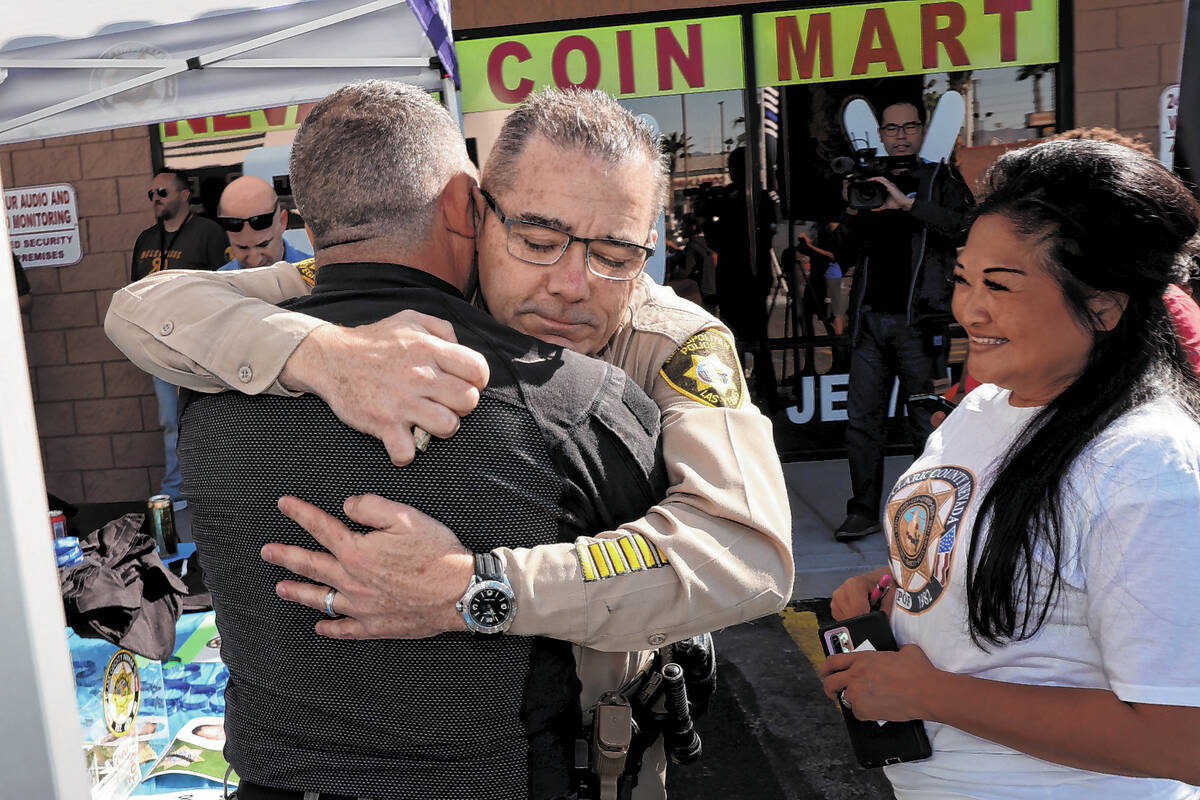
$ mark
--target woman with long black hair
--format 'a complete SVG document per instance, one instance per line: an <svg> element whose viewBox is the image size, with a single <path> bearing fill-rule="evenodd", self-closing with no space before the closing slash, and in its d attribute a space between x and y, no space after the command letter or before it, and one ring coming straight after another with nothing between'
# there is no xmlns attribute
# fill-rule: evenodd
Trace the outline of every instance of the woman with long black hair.
<svg viewBox="0 0 1200 800"><path fill-rule="evenodd" d="M933 751L931 759L886 767L898 798L1198 798L1200 779L1200 409L1200 383L1190 370L1164 307L1163 290L1184 275L1200 251L1200 207L1183 185L1154 159L1115 144L1058 140L1007 153L991 169L988 189L955 270L954 315L970 337L970 372L984 382L948 417L892 491L883 516L891 553L888 568L847 580L832 597L837 619L866 613L870 588L887 572L895 579L890 616L900 652L832 655L821 669L827 694L844 702L862 720L925 720Z"/></svg>

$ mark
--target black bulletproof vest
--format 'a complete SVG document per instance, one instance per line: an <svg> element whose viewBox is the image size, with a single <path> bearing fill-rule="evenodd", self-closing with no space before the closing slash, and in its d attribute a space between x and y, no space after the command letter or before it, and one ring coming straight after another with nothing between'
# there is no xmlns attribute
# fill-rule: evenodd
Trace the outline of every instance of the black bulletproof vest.
<svg viewBox="0 0 1200 800"><path fill-rule="evenodd" d="M478 405L451 440L436 440L406 468L392 466L381 443L342 425L318 398L247 397L230 393L186 398L180 431L179 452L195 538L212 596L230 678L226 695L227 758L242 778L270 787L376 798L549 798L567 794L572 742L578 727L579 689L570 644L536 637L446 634L426 640L338 641L317 637L312 628L322 614L277 599L273 584L289 575L259 558L262 543L277 541L318 549L316 542L275 508L278 496L292 493L345 520L340 507L349 495L370 492L414 505L447 525L471 551L564 542L640 516L665 489L658 446L658 411L619 369L518 335L462 301L452 288L423 273L388 265L322 266L313 295L285 305L344 325L371 322L408 307L451 320L459 341L486 354L492 378Z"/></svg>

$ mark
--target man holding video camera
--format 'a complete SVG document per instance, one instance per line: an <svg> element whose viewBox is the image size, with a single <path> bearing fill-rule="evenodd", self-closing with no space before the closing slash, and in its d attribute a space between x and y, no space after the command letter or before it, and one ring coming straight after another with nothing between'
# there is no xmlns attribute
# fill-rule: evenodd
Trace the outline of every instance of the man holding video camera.
<svg viewBox="0 0 1200 800"><path fill-rule="evenodd" d="M848 502L846 520L835 530L835 538L844 542L880 531L879 506L881 500L887 409L895 377L900 379L900 397L931 392L935 373L945 370L951 289L948 279L954 267L956 250L965 241L966 215L974 200L960 173L948 163L923 161L918 157L925 137L925 108L909 102L895 102L884 108L879 133L888 157L882 175L860 176L857 183L846 182L849 206L832 238L837 262L856 265L850 304L851 365L849 379L847 445L853 494ZM910 407L908 421L915 454L920 453L931 429L928 412ZM872 191L871 182L883 191Z"/></svg>

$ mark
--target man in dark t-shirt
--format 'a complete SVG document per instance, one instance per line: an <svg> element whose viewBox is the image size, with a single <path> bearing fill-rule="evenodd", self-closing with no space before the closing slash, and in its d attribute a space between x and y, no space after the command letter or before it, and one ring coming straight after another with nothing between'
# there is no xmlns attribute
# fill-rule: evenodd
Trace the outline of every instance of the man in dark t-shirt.
<svg viewBox="0 0 1200 800"><path fill-rule="evenodd" d="M297 798L309 792L379 799L561 798L573 794L570 773L580 721L580 689L570 642L502 634L518 613L502 560L493 549L565 543L642 515L666 489L660 454L658 407L619 369L514 331L467 303L462 294L474 275L475 175L456 125L444 109L414 86L374 82L342 88L314 107L293 144L291 185L312 234L320 267L312 294L284 305L345 327L370 323L407 308L447 320L458 342L482 352L491 375L477 405L451 439L435 441L407 467L395 467L381 442L346 426L316 396L187 396L179 444L193 528L222 637L222 656L231 671L226 699L227 759L240 775L239 799ZM259 560L260 547L274 540L312 547L312 538L276 510L276 498L291 493L344 520L347 497L369 492L411 504L453 529L461 545L427 567L444 576L433 599L440 635L422 639L361 642L324 639L313 630L318 613L281 601L273 588L284 572ZM337 592L328 592L325 613L336 613Z"/></svg>
<svg viewBox="0 0 1200 800"><path fill-rule="evenodd" d="M215 270L230 259L229 237L217 222L192 213L190 206L190 189L186 176L178 170L163 168L156 173L147 194L153 205L156 223L139 234L133 250L130 281L136 281L152 273L168 269L196 269ZM154 376L153 381L158 405L159 423L163 430L165 465L160 492L178 500L180 494L181 478L176 449L178 430L178 387Z"/></svg>
<svg viewBox="0 0 1200 800"><path fill-rule="evenodd" d="M169 269L216 269L230 260L229 242L225 231L215 221L192 213L190 206L191 192L185 175L178 170L163 168L156 173L147 194L153 205L156 223L140 233L134 245L131 270L131 281L136 281L154 272Z"/></svg>

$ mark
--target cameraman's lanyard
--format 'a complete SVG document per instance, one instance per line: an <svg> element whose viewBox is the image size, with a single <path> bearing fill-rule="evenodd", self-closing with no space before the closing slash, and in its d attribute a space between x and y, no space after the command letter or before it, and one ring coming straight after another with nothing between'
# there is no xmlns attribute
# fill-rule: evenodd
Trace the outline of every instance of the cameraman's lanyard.
<svg viewBox="0 0 1200 800"><path fill-rule="evenodd" d="M185 219L174 233L170 241L164 245L165 236L166 236L165 224L160 226L160 249L159 265L153 268L148 274L167 269L167 252L174 244L186 225L192 217L192 213L189 211Z"/></svg>

